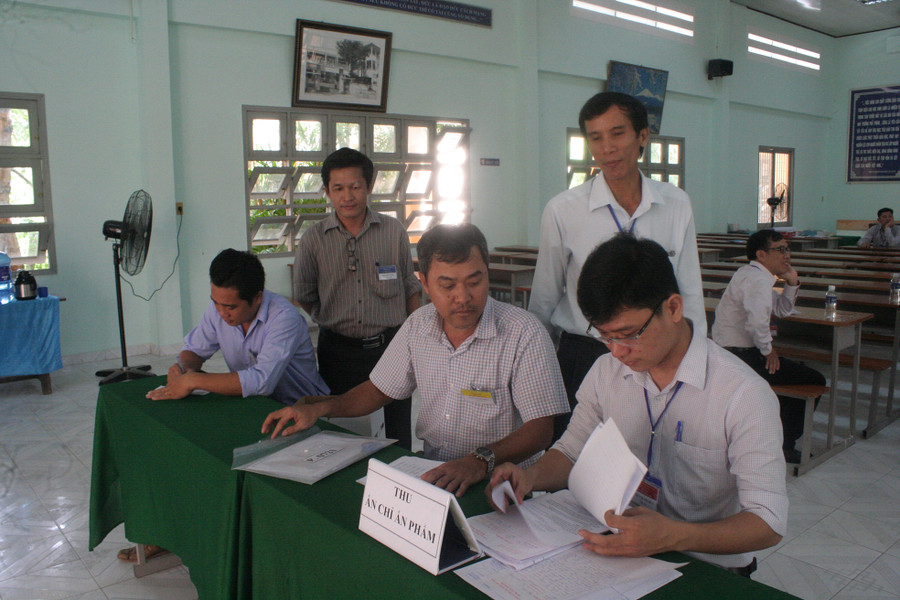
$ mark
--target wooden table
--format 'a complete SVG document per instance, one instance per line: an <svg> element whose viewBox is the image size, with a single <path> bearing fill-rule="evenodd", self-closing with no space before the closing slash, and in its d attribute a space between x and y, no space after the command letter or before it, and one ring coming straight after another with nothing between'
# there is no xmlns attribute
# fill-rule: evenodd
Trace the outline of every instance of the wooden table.
<svg viewBox="0 0 900 600"><path fill-rule="evenodd" d="M835 320L825 318L823 308L802 307L798 305L791 316L781 319L781 321L800 323L830 328L832 332L832 354L828 418L826 433L826 451L813 457L807 464L798 466L795 472L799 475L808 471L853 444L855 440L855 414L858 397L859 369L859 357L861 345L861 326L863 322L873 318L873 314L845 311L838 311ZM847 437L835 441L834 430L836 407L836 395L839 377L839 354L842 349L851 346L855 349L851 380L851 397L849 415L849 429ZM707 312L714 312L720 299L707 297L704 300Z"/></svg>
<svg viewBox="0 0 900 600"><path fill-rule="evenodd" d="M494 250L501 251L515 252L526 253L532 253L537 254L539 250L538 246L521 245L508 245L506 246L496 246Z"/></svg>
<svg viewBox="0 0 900 600"><path fill-rule="evenodd" d="M510 295L510 304L516 304L517 290L520 287L530 286L532 281L533 275L535 270L534 266L515 264L508 264L491 262L488 266L489 270L489 278L493 287L496 286L504 291L508 291Z"/></svg>
<svg viewBox="0 0 900 600"><path fill-rule="evenodd" d="M888 312L891 316L893 331L892 342L891 365L889 374L888 393L884 417L873 422L874 410L870 406L870 417L863 433L864 437L868 437L896 419L900 414L893 415L893 403L897 370L897 362L900 357L900 305L892 303L888 294L864 294L844 292L839 292L839 306L859 307L865 310ZM824 290L803 290L802 285L798 295L798 302L805 301L813 305L824 306ZM878 400L874 397L873 402Z"/></svg>

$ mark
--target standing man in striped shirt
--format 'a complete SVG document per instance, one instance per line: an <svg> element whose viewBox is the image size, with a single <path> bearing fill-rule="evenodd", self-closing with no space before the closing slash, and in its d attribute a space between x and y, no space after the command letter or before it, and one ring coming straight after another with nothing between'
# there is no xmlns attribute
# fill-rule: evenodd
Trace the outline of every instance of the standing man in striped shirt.
<svg viewBox="0 0 900 600"><path fill-rule="evenodd" d="M294 266L295 298L320 326L317 348L320 374L334 394L341 394L367 380L370 372L403 322L421 303L421 286L414 271L407 232L397 219L371 210L366 203L374 182L374 165L366 155L349 148L342 148L329 155L323 163L321 173L325 192L335 210L300 237ZM385 406L385 427L387 437L399 440L399 445L407 449L411 447L410 398Z"/></svg>

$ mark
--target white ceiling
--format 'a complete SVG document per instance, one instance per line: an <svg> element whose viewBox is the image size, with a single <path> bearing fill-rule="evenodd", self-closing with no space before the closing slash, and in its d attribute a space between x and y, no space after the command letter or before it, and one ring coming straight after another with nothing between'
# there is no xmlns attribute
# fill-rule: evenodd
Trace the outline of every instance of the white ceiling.
<svg viewBox="0 0 900 600"><path fill-rule="evenodd" d="M757 11L815 31L835 37L839 37L900 27L900 0L895 0L873 4L865 5L857 0L730 0L733 2Z"/></svg>

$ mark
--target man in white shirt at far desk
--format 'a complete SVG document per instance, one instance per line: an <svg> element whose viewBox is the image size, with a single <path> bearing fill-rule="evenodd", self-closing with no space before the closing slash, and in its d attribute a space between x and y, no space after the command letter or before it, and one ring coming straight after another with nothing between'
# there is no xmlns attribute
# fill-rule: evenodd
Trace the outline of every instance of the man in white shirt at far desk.
<svg viewBox="0 0 900 600"><path fill-rule="evenodd" d="M799 288L799 276L791 265L789 245L781 234L771 229L765 229L749 236L746 247L747 256L751 262L737 270L728 285L716 309L712 337L718 344L732 352L772 385L826 385L826 379L821 373L799 362L780 357L772 344L771 317L785 317L790 315L794 307ZM805 406L803 402L787 397L779 396L780 414L783 427L783 452L787 463L800 463L800 451L795 448L796 441L802 436L805 418ZM772 288L777 277L786 281L782 294Z"/></svg>
<svg viewBox="0 0 900 600"><path fill-rule="evenodd" d="M638 240L629 235L618 235L597 248L585 262L576 291L580 307L591 326L590 332L611 349L592 366L577 394L578 403L564 436L529 469L506 463L496 469L486 492L508 479L520 501L533 490L555 491L566 487L570 471L594 428L612 417L635 456L648 466L648 474L632 502L642 504L616 516L609 510L604 518L618 533L608 535L582 530L586 548L603 555L642 557L668 551L681 551L748 577L757 566L753 552L778 544L786 530L788 507L778 405L769 385L736 357L718 346L683 316L684 305L667 252L652 240Z"/></svg>
<svg viewBox="0 0 900 600"><path fill-rule="evenodd" d="M880 209L877 213L877 222L870 226L863 236L857 241L857 245L862 248L900 248L900 226L895 223L892 209L887 207Z"/></svg>

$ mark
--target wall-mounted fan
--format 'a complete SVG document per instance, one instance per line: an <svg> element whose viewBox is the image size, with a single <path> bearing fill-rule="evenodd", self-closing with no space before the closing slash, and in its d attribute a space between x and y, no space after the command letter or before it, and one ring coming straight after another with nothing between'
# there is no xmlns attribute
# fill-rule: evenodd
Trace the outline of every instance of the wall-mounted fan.
<svg viewBox="0 0 900 600"><path fill-rule="evenodd" d="M788 196L789 192L787 184L783 183L779 183L775 186L774 195L766 200L770 208L770 228L774 228L775 213L778 208Z"/></svg>
<svg viewBox="0 0 900 600"><path fill-rule="evenodd" d="M148 252L152 222L152 203L150 195L142 189L132 193L127 203L122 221L108 220L104 222L102 230L105 239L113 239L113 254L122 364L120 368L97 371L96 375L103 378L99 385L126 380L155 376L150 371L150 365L144 365L129 367L127 361L120 275L120 264L129 275L137 275L142 269Z"/></svg>

